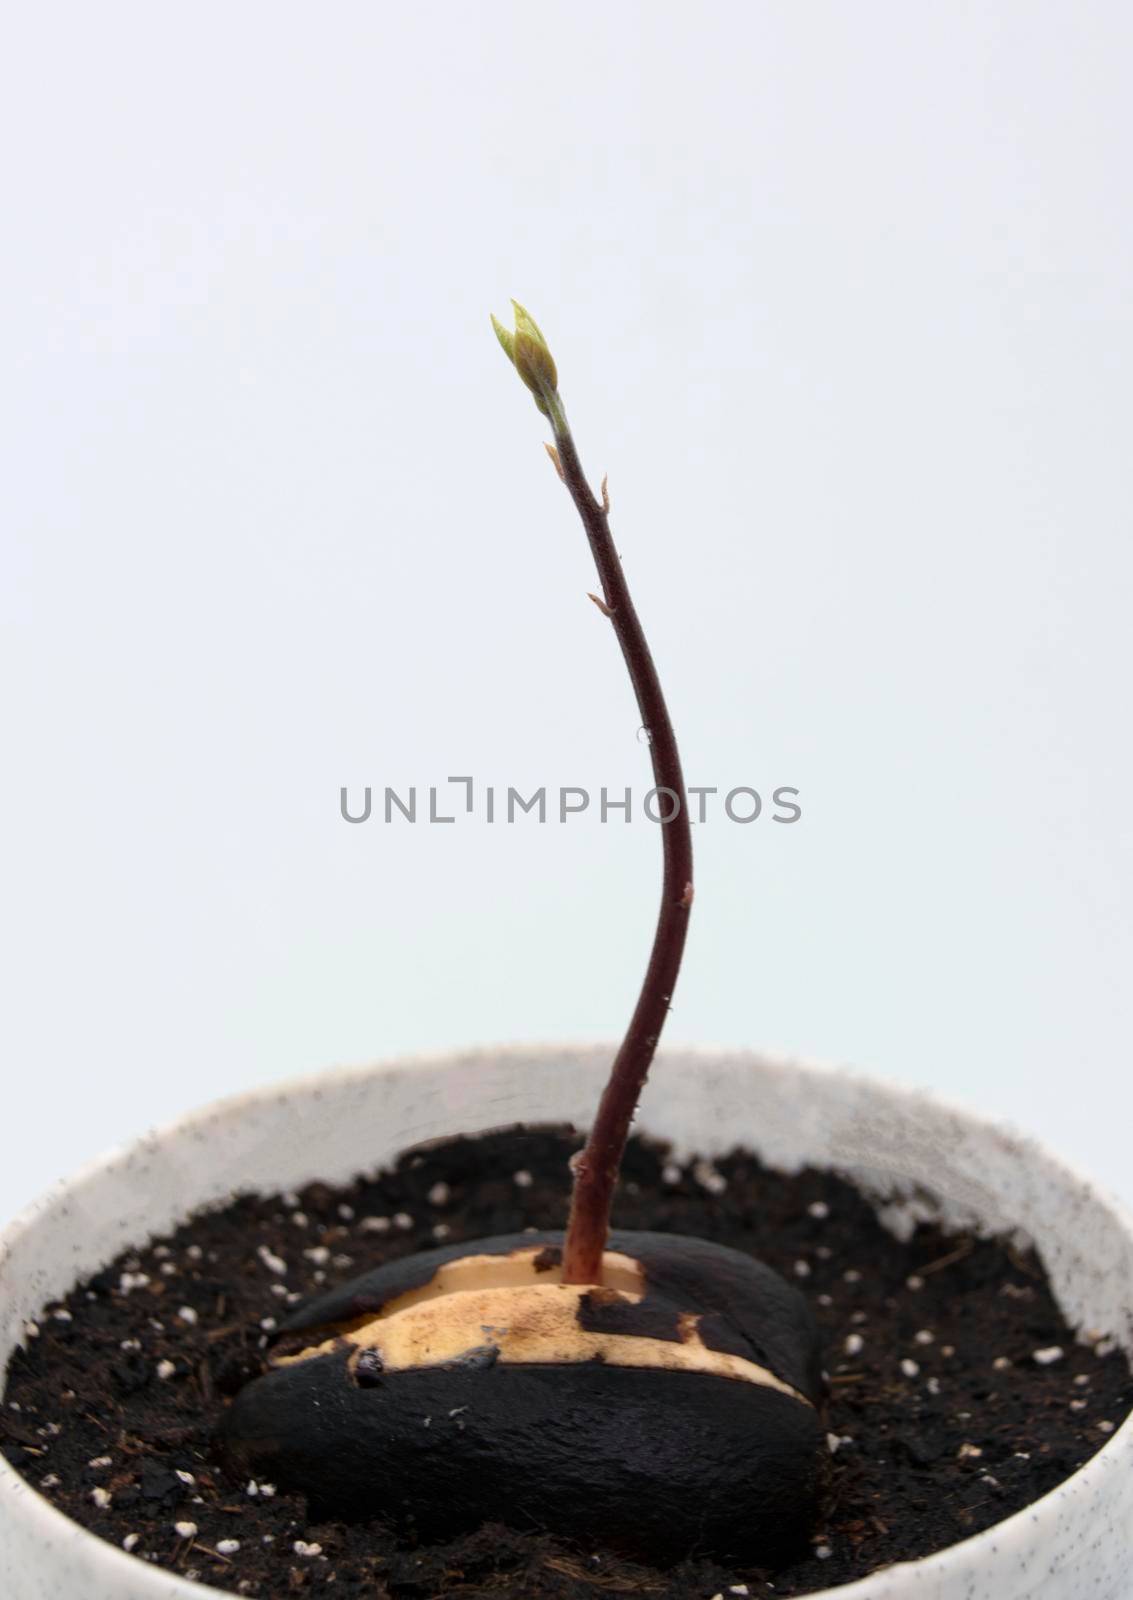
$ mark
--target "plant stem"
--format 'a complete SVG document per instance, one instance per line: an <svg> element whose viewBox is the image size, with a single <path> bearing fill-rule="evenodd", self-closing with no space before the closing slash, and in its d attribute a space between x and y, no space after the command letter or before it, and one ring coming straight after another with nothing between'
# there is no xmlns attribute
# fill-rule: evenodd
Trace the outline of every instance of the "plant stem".
<svg viewBox="0 0 1133 1600"><path fill-rule="evenodd" d="M613 1064L587 1143L573 1160L574 1184L563 1258L563 1282L599 1284L614 1191L633 1116L667 1016L683 954L693 893L691 831L679 752L656 668L610 532L605 486L600 504L585 479L570 432L556 395L549 413L554 427L559 471L583 522L601 582L603 610L614 628L633 686L641 719L649 738L661 829L664 865L661 903L650 958L634 1012Z"/></svg>

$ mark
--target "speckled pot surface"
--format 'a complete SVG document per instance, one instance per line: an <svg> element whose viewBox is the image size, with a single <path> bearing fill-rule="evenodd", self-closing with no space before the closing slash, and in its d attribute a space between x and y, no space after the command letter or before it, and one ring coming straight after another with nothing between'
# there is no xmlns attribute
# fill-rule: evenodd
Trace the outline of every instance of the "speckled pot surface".
<svg viewBox="0 0 1133 1600"><path fill-rule="evenodd" d="M225 1200L236 1189L289 1190L317 1177L334 1183L386 1163L423 1140L525 1120L588 1123L611 1056L600 1047L503 1050L342 1070L221 1102L98 1161L36 1203L0 1236L0 1363L4 1363L41 1307L123 1251L167 1230L192 1210ZM1133 1355L1133 1221L1115 1203L1036 1145L935 1101L857 1075L739 1052L671 1051L658 1058L638 1121L642 1131L671 1141L681 1154L714 1155L742 1143L781 1169L810 1164L836 1167L891 1205L895 1224L913 1190L921 1216L928 1186L945 1223L990 1232L1023 1231L1037 1242L1065 1313L1076 1328L1114 1337ZM1000 1524L939 1554L812 1596L822 1600L1133 1600L1133 1423L1132 1419L1066 1484ZM57 1511L0 1458L0 1594L8 1600L199 1600L218 1591L146 1565L91 1535Z"/></svg>

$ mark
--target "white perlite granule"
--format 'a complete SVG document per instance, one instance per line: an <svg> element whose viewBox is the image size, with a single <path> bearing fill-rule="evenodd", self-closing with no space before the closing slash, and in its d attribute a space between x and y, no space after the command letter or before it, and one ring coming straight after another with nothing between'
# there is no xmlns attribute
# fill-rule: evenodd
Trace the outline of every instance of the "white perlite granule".
<svg viewBox="0 0 1133 1600"><path fill-rule="evenodd" d="M286 1261L275 1253L266 1245L262 1245L257 1248L257 1254L262 1263L273 1273L279 1276L285 1275L288 1270Z"/></svg>

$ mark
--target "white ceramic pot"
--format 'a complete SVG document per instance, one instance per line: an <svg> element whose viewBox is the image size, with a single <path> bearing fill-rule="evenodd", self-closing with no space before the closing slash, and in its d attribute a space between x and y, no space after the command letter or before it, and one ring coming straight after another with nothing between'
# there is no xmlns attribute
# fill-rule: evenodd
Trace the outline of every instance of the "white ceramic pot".
<svg viewBox="0 0 1133 1600"><path fill-rule="evenodd" d="M221 1102L96 1162L28 1209L0 1238L0 1368L42 1306L125 1250L169 1229L194 1209L222 1201L235 1190L286 1191L318 1177L335 1183L384 1164L422 1140L522 1121L588 1122L611 1057L607 1048L505 1049L339 1071ZM1076 1328L1110 1335L1133 1354L1133 1218L1045 1151L970 1115L854 1074L736 1052L666 1052L655 1065L638 1123L643 1131L672 1142L680 1154L715 1155L742 1144L784 1170L811 1164L836 1168L885 1199L931 1190L945 1224L997 1233L1022 1230L1037 1242L1064 1312ZM1127 1421L1096 1456L1058 1489L996 1526L944 1552L811 1597L821 1600L1129 1600L1133 1595L1133 1421ZM80 1528L56 1510L0 1458L0 1593L9 1600L196 1600L220 1592L142 1563Z"/></svg>

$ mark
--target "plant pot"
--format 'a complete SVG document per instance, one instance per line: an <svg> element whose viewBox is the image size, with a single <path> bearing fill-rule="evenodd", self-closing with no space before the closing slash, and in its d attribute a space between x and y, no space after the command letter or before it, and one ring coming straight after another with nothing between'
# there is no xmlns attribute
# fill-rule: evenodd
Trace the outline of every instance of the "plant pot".
<svg viewBox="0 0 1133 1600"><path fill-rule="evenodd" d="M316 1177L333 1183L389 1163L404 1149L426 1140L523 1121L588 1123L611 1057L606 1048L546 1047L495 1051L343 1070L221 1101L88 1166L26 1211L0 1236L0 1366L43 1306L129 1248L164 1232L195 1209L223 1202L237 1190L291 1190ZM944 1225L998 1235L1021 1229L1037 1243L1064 1313L1075 1328L1109 1336L1133 1354L1133 1218L1038 1146L952 1107L854 1074L736 1052L667 1052L657 1060L642 1110L639 1129L688 1154L716 1155L743 1144L777 1167L830 1166L886 1200L928 1192ZM813 1600L1025 1600L1129 1600L1133 1595L1133 1420L1128 1420L1083 1468L1027 1509L952 1548L816 1594ZM90 1534L55 1509L0 1457L0 1592L12 1600L195 1600L218 1591L145 1564Z"/></svg>

